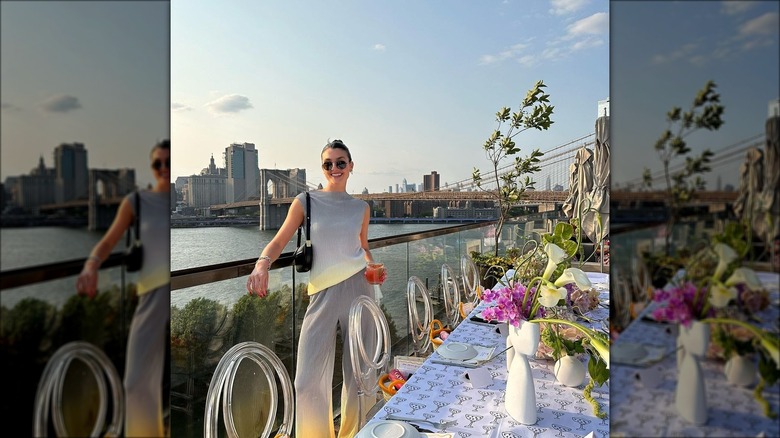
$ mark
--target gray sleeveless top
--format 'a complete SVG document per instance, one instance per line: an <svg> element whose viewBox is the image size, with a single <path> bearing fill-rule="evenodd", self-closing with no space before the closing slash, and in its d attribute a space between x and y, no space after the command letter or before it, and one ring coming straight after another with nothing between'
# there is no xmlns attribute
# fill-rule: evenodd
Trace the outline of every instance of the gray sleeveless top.
<svg viewBox="0 0 780 438"><path fill-rule="evenodd" d="M368 206L366 202L355 198L345 192L309 191L311 202L311 237L314 254L312 268L309 274L308 294L311 295L346 280L364 268L366 263L364 250L360 241L360 233L365 212ZM306 212L306 200L305 193L300 193L297 198Z"/></svg>
<svg viewBox="0 0 780 438"><path fill-rule="evenodd" d="M136 192L140 194L140 230L141 240L144 250L143 264L138 276L137 293L141 295L166 284L170 283L170 193L146 191ZM135 217L135 195L132 193L126 196ZM135 226L131 225L133 231Z"/></svg>

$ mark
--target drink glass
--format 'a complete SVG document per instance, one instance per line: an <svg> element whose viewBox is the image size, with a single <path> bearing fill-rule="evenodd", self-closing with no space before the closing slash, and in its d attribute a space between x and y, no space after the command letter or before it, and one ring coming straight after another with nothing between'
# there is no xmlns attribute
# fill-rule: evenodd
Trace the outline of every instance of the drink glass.
<svg viewBox="0 0 780 438"><path fill-rule="evenodd" d="M381 285L384 279L383 279L385 272L384 263L368 263L366 267L365 275L368 282L373 285Z"/></svg>

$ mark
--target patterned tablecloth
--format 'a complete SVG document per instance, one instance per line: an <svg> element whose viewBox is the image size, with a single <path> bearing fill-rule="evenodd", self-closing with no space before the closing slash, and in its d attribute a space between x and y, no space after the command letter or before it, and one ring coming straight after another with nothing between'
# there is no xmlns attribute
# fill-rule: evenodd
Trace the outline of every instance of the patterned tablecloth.
<svg viewBox="0 0 780 438"><path fill-rule="evenodd" d="M669 354L665 359L649 366L641 367L615 363L611 368L611 386L617 389L612 392L611 429L612 436L638 437L663 436L680 437L715 436L719 437L736 436L743 437L768 436L780 436L780 427L777 422L764 416L761 407L752 395L754 386L747 388L731 385L726 380L721 362L710 360L701 362L705 380L708 411L708 420L705 426L694 426L678 416L674 403L677 375L676 354ZM676 344L676 326L636 319L611 346L613 351L622 344L631 343L661 347L671 353ZM778 274L767 274L759 273L759 277L770 292L772 306L759 317L771 326L778 317ZM776 413L780 404L780 395L777 384L764 390L764 395Z"/></svg>
<svg viewBox="0 0 780 438"><path fill-rule="evenodd" d="M571 388L558 383L554 378L552 361L529 359L535 384L537 411L537 422L532 425L523 425L513 420L505 411L504 398L507 378L506 353L502 353L483 367L487 369L492 377L492 385L476 389L464 378L469 369L456 366L432 363L430 359L442 359L437 353L433 353L405 384L369 422L374 422L385 418L389 413L427 419L437 423L455 420L457 424L437 430L453 433L455 437L583 437L594 431L594 437L609 437L609 418L599 419L593 415L592 406L584 399L583 392L585 384ZM472 323L467 318L452 333L445 342L462 342L487 346L496 346L496 352L503 350L506 344L505 337L496 332L496 327ZM604 299L608 297L608 274L588 273L591 280ZM608 383L593 390L592 394L605 412L609 412L609 390ZM608 318L608 310L600 307L589 315L595 320ZM469 316L475 315L485 307L483 302ZM430 424L418 423L421 427L430 428Z"/></svg>

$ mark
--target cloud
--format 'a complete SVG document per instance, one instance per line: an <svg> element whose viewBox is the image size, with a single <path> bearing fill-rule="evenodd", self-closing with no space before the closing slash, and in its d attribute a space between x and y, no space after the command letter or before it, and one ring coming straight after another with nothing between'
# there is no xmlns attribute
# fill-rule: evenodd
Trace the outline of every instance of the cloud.
<svg viewBox="0 0 780 438"><path fill-rule="evenodd" d="M564 15L576 12L588 3L588 0L551 0L551 8L549 12L554 15Z"/></svg>
<svg viewBox="0 0 780 438"><path fill-rule="evenodd" d="M604 40L600 38L594 37L589 37L582 40L575 42L570 48L572 52L589 48L596 47L600 46L604 44Z"/></svg>
<svg viewBox="0 0 780 438"><path fill-rule="evenodd" d="M577 21L567 27L568 37L574 37L582 35L599 35L608 33L609 29L609 17L607 12L599 12Z"/></svg>
<svg viewBox="0 0 780 438"><path fill-rule="evenodd" d="M82 106L77 97L66 95L55 95L48 98L41 103L40 107L43 111L63 113L82 108Z"/></svg>
<svg viewBox="0 0 780 438"><path fill-rule="evenodd" d="M23 108L17 107L17 106L7 102L3 102L0 106L1 109L8 112L21 112Z"/></svg>
<svg viewBox="0 0 780 438"><path fill-rule="evenodd" d="M484 65L500 62L506 60L520 57L520 54L526 50L530 45L532 38L525 42L517 43L502 51L496 54L489 54L481 56L479 64Z"/></svg>
<svg viewBox="0 0 780 438"><path fill-rule="evenodd" d="M386 46L384 44L378 43L373 46L373 50L378 51L384 52L386 50Z"/></svg>
<svg viewBox="0 0 780 438"><path fill-rule="evenodd" d="M758 3L755 1L722 1L721 13L728 15L736 15L744 12L750 9Z"/></svg>
<svg viewBox="0 0 780 438"><path fill-rule="evenodd" d="M694 51L698 48L698 44L694 43L688 43L666 55L662 54L656 54L652 59L653 63L658 64L662 64L666 63L673 62L680 59L686 58L690 59L693 55Z"/></svg>
<svg viewBox="0 0 780 438"><path fill-rule="evenodd" d="M242 110L254 108L247 97L236 94L229 95L226 95L204 105L209 108L211 112L219 114L220 113L236 113Z"/></svg>
<svg viewBox="0 0 780 438"><path fill-rule="evenodd" d="M780 24L780 14L773 12L768 12L760 16L745 22L739 29L739 35L743 37L770 35L775 35Z"/></svg>
<svg viewBox="0 0 780 438"><path fill-rule="evenodd" d="M183 104L176 102L172 102L171 106L171 110L175 112L191 111L194 109L193 108Z"/></svg>

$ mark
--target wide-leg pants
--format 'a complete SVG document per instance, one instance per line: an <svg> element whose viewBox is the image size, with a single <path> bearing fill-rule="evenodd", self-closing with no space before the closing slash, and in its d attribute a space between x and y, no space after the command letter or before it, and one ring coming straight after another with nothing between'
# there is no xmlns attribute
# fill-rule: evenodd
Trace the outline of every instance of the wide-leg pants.
<svg viewBox="0 0 780 438"><path fill-rule="evenodd" d="M343 381L341 401L341 421L339 436L345 438L354 436L358 431L360 421L359 414L357 387L352 369L349 346L349 310L354 299L361 295L370 296L371 289L362 270L356 274L342 282L312 295L303 322L299 343L295 383L296 395L296 438L335 438L332 405L332 384L336 345L337 324L340 324L343 341ZM370 333L373 322L365 313L363 320L363 333Z"/></svg>
<svg viewBox="0 0 780 438"><path fill-rule="evenodd" d="M141 295L132 320L128 338L126 364L124 382L126 406L125 423L125 437L164 437L162 413L162 391L165 354L166 331L170 318L170 283Z"/></svg>

